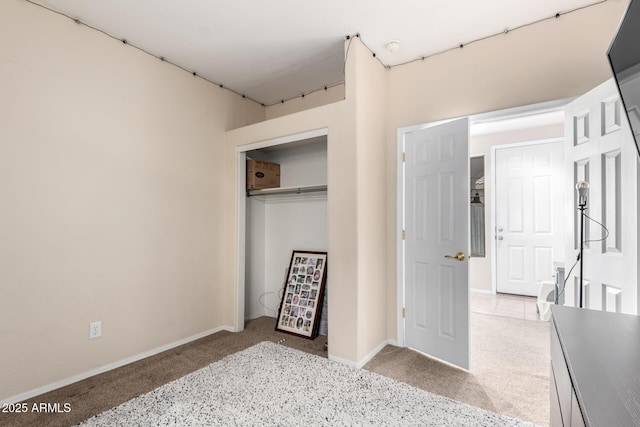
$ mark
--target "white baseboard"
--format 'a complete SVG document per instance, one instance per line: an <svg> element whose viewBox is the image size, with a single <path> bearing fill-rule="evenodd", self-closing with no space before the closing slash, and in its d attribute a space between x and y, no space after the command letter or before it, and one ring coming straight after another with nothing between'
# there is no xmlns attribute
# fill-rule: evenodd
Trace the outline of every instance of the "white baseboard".
<svg viewBox="0 0 640 427"><path fill-rule="evenodd" d="M88 378L126 365L171 349L224 330L231 332L235 332L235 328L228 326L221 326L168 344L128 358L69 377L41 387L10 397L5 400L0 401L0 405L17 403L36 396L74 383Z"/></svg>
<svg viewBox="0 0 640 427"><path fill-rule="evenodd" d="M355 368L360 369L381 351L386 345L391 344L389 340L383 342L362 359L358 362L357 362L331 355L328 356L329 359L348 366Z"/></svg>
<svg viewBox="0 0 640 427"><path fill-rule="evenodd" d="M360 361L357 365L358 368L361 368L380 352L388 343L389 345L389 341L384 341L373 350Z"/></svg>
<svg viewBox="0 0 640 427"><path fill-rule="evenodd" d="M476 293L487 294L493 294L492 290L480 289L470 289L470 292Z"/></svg>
<svg viewBox="0 0 640 427"><path fill-rule="evenodd" d="M262 313L258 313L246 316L245 317L245 321L252 320L262 317L270 317L274 319L274 321L277 317L277 316L271 313L264 312Z"/></svg>
<svg viewBox="0 0 640 427"><path fill-rule="evenodd" d="M254 313L256 314L245 315L245 321L252 320L256 319L265 315L264 313Z"/></svg>
<svg viewBox="0 0 640 427"><path fill-rule="evenodd" d="M358 368L357 363L357 362L331 355L330 356L329 354L328 359L342 364L353 368Z"/></svg>
<svg viewBox="0 0 640 427"><path fill-rule="evenodd" d="M393 346L400 347L397 341L398 340L392 339L394 340L389 340L387 341L387 345L391 345Z"/></svg>

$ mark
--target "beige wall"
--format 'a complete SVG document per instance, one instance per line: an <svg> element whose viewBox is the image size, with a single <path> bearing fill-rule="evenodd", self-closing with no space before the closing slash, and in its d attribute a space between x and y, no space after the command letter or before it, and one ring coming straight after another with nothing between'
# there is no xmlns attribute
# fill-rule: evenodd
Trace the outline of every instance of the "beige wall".
<svg viewBox="0 0 640 427"><path fill-rule="evenodd" d="M314 108L340 101L345 99L345 85L341 84L336 86L308 94L304 97L295 98L281 103L265 107L266 119L271 119Z"/></svg>
<svg viewBox="0 0 640 427"><path fill-rule="evenodd" d="M492 147L508 144L543 140L553 138L562 138L564 134L564 122L548 125L524 128L512 131L475 135L470 138L470 152L472 156L480 155L484 156L485 176L484 188L485 222L485 257L475 257L470 259L469 272L470 290L485 291L489 292L492 290L493 234L491 227L491 219L494 196L492 186L491 171L494 166L492 162Z"/></svg>
<svg viewBox="0 0 640 427"><path fill-rule="evenodd" d="M419 62L392 68L389 77L387 132L387 228L388 336L392 340L397 336L396 281L396 224L397 128L558 99L568 98L582 94L611 77L606 52L628 2L608 1L594 6L479 42Z"/></svg>
<svg viewBox="0 0 640 427"><path fill-rule="evenodd" d="M0 1L0 211L0 401L14 396L225 325L223 273L225 248L221 238L224 229L222 204L224 159L222 155L225 130L264 119L263 108L97 32L21 0ZM102 321L103 337L89 341L88 326L91 321Z"/></svg>
<svg viewBox="0 0 640 427"><path fill-rule="evenodd" d="M358 338L358 356L356 361L361 362L375 349L386 341L386 272L385 253L386 194L384 190L385 184L385 146L387 94L386 85L388 73L357 38L351 47L357 68L353 83L349 81L350 85L355 87L355 91L347 94L355 99L356 115L356 159L353 163L357 170L357 194L358 282L357 318Z"/></svg>

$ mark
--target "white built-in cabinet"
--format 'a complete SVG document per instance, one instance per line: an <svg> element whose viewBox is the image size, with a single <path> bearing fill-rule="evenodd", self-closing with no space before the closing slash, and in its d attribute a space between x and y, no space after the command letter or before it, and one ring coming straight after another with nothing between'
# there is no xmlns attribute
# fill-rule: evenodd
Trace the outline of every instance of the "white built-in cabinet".
<svg viewBox="0 0 640 427"><path fill-rule="evenodd" d="M280 188L254 191L246 194L245 263L245 320L263 316L276 317L282 294L281 290L286 276L291 256L293 250L327 251L327 135L246 152L246 157L280 164Z"/></svg>

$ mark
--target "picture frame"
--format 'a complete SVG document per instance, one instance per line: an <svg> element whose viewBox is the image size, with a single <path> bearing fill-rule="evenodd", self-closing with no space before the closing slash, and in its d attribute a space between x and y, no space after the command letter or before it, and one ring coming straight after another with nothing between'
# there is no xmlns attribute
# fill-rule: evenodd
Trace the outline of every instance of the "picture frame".
<svg viewBox="0 0 640 427"><path fill-rule="evenodd" d="M276 322L276 331L284 332L313 340L317 338L326 283L327 265L327 252L293 250L292 254Z"/></svg>

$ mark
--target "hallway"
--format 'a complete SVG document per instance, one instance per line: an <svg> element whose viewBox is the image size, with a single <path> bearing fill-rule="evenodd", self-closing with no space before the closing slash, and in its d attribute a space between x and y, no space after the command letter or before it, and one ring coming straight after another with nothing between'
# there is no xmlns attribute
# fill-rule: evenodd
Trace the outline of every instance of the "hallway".
<svg viewBox="0 0 640 427"><path fill-rule="evenodd" d="M540 321L537 311L536 298L532 297L522 296L507 294L496 294L496 295L474 292L470 292L470 311L474 313L487 314L498 316L534 321Z"/></svg>

